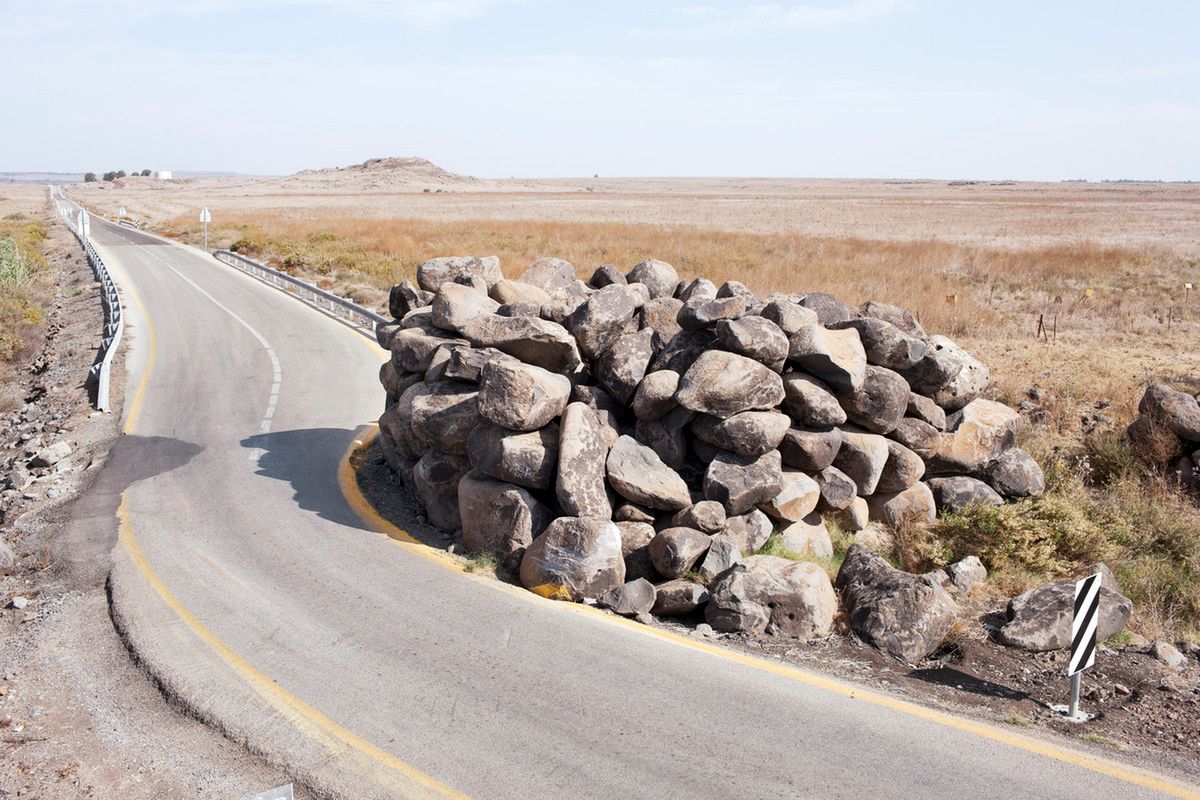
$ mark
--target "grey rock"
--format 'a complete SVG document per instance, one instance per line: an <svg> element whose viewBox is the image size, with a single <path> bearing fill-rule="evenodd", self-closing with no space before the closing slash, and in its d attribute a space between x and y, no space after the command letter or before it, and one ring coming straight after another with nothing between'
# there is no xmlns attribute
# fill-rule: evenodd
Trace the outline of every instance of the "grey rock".
<svg viewBox="0 0 1200 800"><path fill-rule="evenodd" d="M781 473L781 489L775 497L760 505L760 509L772 518L792 522L801 520L813 512L816 508L820 499L820 487L815 479L804 472L785 468Z"/></svg>
<svg viewBox="0 0 1200 800"><path fill-rule="evenodd" d="M777 298L767 303L761 312L761 316L775 324L789 337L803 327L819 324L819 319L815 311L809 308L802 306L788 298Z"/></svg>
<svg viewBox="0 0 1200 800"><path fill-rule="evenodd" d="M667 466L675 470L684 469L688 452L688 442L686 434L687 425L694 419L695 413L681 407L674 410L658 421L637 420L634 433L636 439L653 450Z"/></svg>
<svg viewBox="0 0 1200 800"><path fill-rule="evenodd" d="M667 343L683 330L676 319L683 305L681 301L672 297L662 297L649 300L639 311L641 326L655 331L659 338L660 343Z"/></svg>
<svg viewBox="0 0 1200 800"><path fill-rule="evenodd" d="M418 384L412 388L418 390L410 396L408 406L411 410L411 433L417 440L443 452L461 455L467 454L467 439L471 431L480 421L477 399L476 385L459 381L442 381L429 384Z"/></svg>
<svg viewBox="0 0 1200 800"><path fill-rule="evenodd" d="M745 298L738 296L716 299L706 299L698 298L684 303L678 314L677 321L684 330L694 330L712 326L720 320L736 320L745 315L748 307Z"/></svg>
<svg viewBox="0 0 1200 800"><path fill-rule="evenodd" d="M707 415L698 415L691 425L691 431L698 438L721 449L727 450L743 457L756 457L777 448L790 428L791 420L786 414L773 411L748 411L739 413L724 419Z"/></svg>
<svg viewBox="0 0 1200 800"><path fill-rule="evenodd" d="M456 530L461 526L458 496L458 484L471 468L466 458L429 450L417 461L412 472L414 491L424 506L428 520L434 526L444 530Z"/></svg>
<svg viewBox="0 0 1200 800"><path fill-rule="evenodd" d="M442 346L449 351L449 359L443 370L443 379L455 379L478 383L481 379L484 366L491 361L500 361L512 363L519 363L513 357L492 348L475 348L468 346L458 346Z"/></svg>
<svg viewBox="0 0 1200 800"><path fill-rule="evenodd" d="M890 655L910 663L916 663L930 654L937 648L950 630L958 611L957 604L941 584L929 576L912 574L898 570L860 544L853 544L838 573L836 584L849 615L851 628L864 640Z"/></svg>
<svg viewBox="0 0 1200 800"><path fill-rule="evenodd" d="M721 531L722 536L731 537L737 543L740 550L745 554L753 554L762 548L767 542L774 530L774 526L769 517L760 510L756 509L746 514L728 517Z"/></svg>
<svg viewBox="0 0 1200 800"><path fill-rule="evenodd" d="M621 335L598 360L595 366L595 377L606 390L616 399L627 406L631 402L639 386L645 377L647 368L655 352L656 333L649 329Z"/></svg>
<svg viewBox="0 0 1200 800"><path fill-rule="evenodd" d="M888 440L878 434L857 432L842 429L842 443L832 464L854 481L858 489L858 494L865 497L875 492L889 455Z"/></svg>
<svg viewBox="0 0 1200 800"><path fill-rule="evenodd" d="M669 339L660 349L648 368L650 372L668 369L673 370L682 374L692 367L698 358L716 347L716 336L710 329L692 331L682 330Z"/></svg>
<svg viewBox="0 0 1200 800"><path fill-rule="evenodd" d="M494 314L500 305L487 295L472 288L455 283L445 283L436 294L432 304L432 319L434 326L450 332L458 333L466 322L478 316Z"/></svg>
<svg viewBox="0 0 1200 800"><path fill-rule="evenodd" d="M837 298L825 293L814 292L807 294L799 300L799 304L814 311L818 316L818 320L821 325L827 326L846 321L856 316L856 312Z"/></svg>
<svg viewBox="0 0 1200 800"><path fill-rule="evenodd" d="M596 268L588 282L591 287L599 289L609 285L627 285L627 280L624 274L614 266L610 265L602 265Z"/></svg>
<svg viewBox="0 0 1200 800"><path fill-rule="evenodd" d="M789 358L807 372L818 377L840 390L859 390L865 380L867 363L866 355L855 329L831 330L818 326L807 326L794 333L789 340Z"/></svg>
<svg viewBox="0 0 1200 800"><path fill-rule="evenodd" d="M421 289L430 292L437 292L444 284L453 282L458 278L464 276L479 276L490 286L503 278L498 258L494 256L479 257L469 256L454 256L431 259L419 265L417 269L417 279Z"/></svg>
<svg viewBox="0 0 1200 800"><path fill-rule="evenodd" d="M772 409L784 399L783 383L779 375L761 364L743 356L718 350L709 350L700 355L682 377L675 399L682 406L697 412L725 418L744 411Z"/></svg>
<svg viewBox="0 0 1200 800"><path fill-rule="evenodd" d="M969 594L974 587L983 583L987 576L986 568L977 556L971 555L947 566L946 571L953 586L962 594Z"/></svg>
<svg viewBox="0 0 1200 800"><path fill-rule="evenodd" d="M752 556L725 572L713 587L705 613L706 621L717 631L740 631L757 634L774 633L806 639L829 636L837 606L837 599L826 572L816 564L800 562L769 556Z"/></svg>
<svg viewBox="0 0 1200 800"><path fill-rule="evenodd" d="M875 494L867 499L870 518L894 529L915 523L932 522L936 517L936 506L933 493L925 482L917 482L903 491L892 494Z"/></svg>
<svg viewBox="0 0 1200 800"><path fill-rule="evenodd" d="M670 370L660 370L646 375L638 386L632 401L632 409L637 419L651 421L660 419L678 406L675 397L681 375L677 372Z"/></svg>
<svg viewBox="0 0 1200 800"><path fill-rule="evenodd" d="M1163 384L1152 384L1147 387L1138 405L1139 413L1163 423L1179 437L1188 442L1200 442L1200 404L1194 396L1173 389Z"/></svg>
<svg viewBox="0 0 1200 800"><path fill-rule="evenodd" d="M1075 580L1060 580L1030 590L1010 600L1007 609L1007 622L998 630L996 638L1001 644L1037 652L1070 648L1072 640L1071 632L1074 609ZM1120 632L1125 627L1132 612L1133 604L1127 597L1101 585L1097 618L1097 644Z"/></svg>
<svg viewBox="0 0 1200 800"><path fill-rule="evenodd" d="M543 257L536 260L520 274L518 280L524 283L530 284L550 293L573 284L576 280L576 272L574 266L569 262L561 259L550 257Z"/></svg>
<svg viewBox="0 0 1200 800"><path fill-rule="evenodd" d="M571 390L570 380L564 376L533 365L511 361L494 360L484 366L478 388L479 413L484 419L514 431L532 431L544 426L561 414L567 405Z"/></svg>
<svg viewBox="0 0 1200 800"><path fill-rule="evenodd" d="M584 403L574 402L567 406L562 416L557 465L556 495L560 506L567 515L611 519L612 509L607 490L605 466L609 449L603 425L594 411Z"/></svg>
<svg viewBox="0 0 1200 800"><path fill-rule="evenodd" d="M703 586L693 581L682 579L677 579L658 584L656 588L656 601L651 613L657 616L682 616L693 612L709 601L709 591Z"/></svg>
<svg viewBox="0 0 1200 800"><path fill-rule="evenodd" d="M891 494L899 493L918 482L923 477L925 470L925 462L919 455L896 441L887 440L888 457L876 488L876 493Z"/></svg>
<svg viewBox="0 0 1200 800"><path fill-rule="evenodd" d="M507 279L503 279L494 284L488 291L488 296L500 306L507 306L520 309L520 313L526 313L535 309L533 316L538 316L543 305L552 302L552 297L548 292L539 287L529 283ZM517 316L519 313L510 313L505 316Z"/></svg>
<svg viewBox="0 0 1200 800"><path fill-rule="evenodd" d="M745 458L732 453L721 453L710 463L704 477L704 495L706 499L720 501L730 516L743 514L772 499L779 493L781 487L782 465L779 451L771 451L755 458Z"/></svg>
<svg viewBox="0 0 1200 800"><path fill-rule="evenodd" d="M790 372L783 375L785 398L780 408L793 419L799 427L821 429L844 424L847 420L847 415L829 385L819 379L801 372Z"/></svg>
<svg viewBox="0 0 1200 800"><path fill-rule="evenodd" d="M595 292L566 319L565 326L574 336L583 357L590 360L597 359L609 350L624 333L627 325L633 318L635 310L633 301L625 286L613 285Z"/></svg>
<svg viewBox="0 0 1200 800"><path fill-rule="evenodd" d="M882 320L893 325L904 333L919 339L926 339L926 333L924 329L912 314L906 310L897 306L877 301L866 301L858 310L863 317L869 317Z"/></svg>
<svg viewBox="0 0 1200 800"><path fill-rule="evenodd" d="M869 365L865 368L865 376L861 388L854 390L842 390L837 395L849 421L871 432L882 434L890 433L904 417L908 405L909 388L907 382L896 372L879 366Z"/></svg>
<svg viewBox="0 0 1200 800"><path fill-rule="evenodd" d="M915 392L920 395L931 396L950 384L964 368L965 364L955 353L944 348L929 346L924 357L912 368L900 371Z"/></svg>
<svg viewBox="0 0 1200 800"><path fill-rule="evenodd" d="M560 440L558 425L552 423L538 430L527 432L515 432L492 423L484 423L475 427L468 439L468 454L471 466L491 478L533 489L547 489L554 483Z"/></svg>
<svg viewBox="0 0 1200 800"><path fill-rule="evenodd" d="M903 332L893 324L877 318L866 317L833 324L834 329L852 327L857 330L869 363L895 370L911 369L926 355L927 346L923 339L912 336Z"/></svg>
<svg viewBox="0 0 1200 800"><path fill-rule="evenodd" d="M694 567L707 551L711 543L711 536L700 531L684 527L674 527L659 531L649 544L650 558L657 572L667 579L679 578Z"/></svg>
<svg viewBox="0 0 1200 800"><path fill-rule="evenodd" d="M967 476L932 477L926 481L933 494L939 512L957 512L975 504L998 506L1003 504L1003 498L981 480Z"/></svg>
<svg viewBox="0 0 1200 800"><path fill-rule="evenodd" d="M947 419L946 411L929 398L915 393L910 392L906 415L922 421L930 425L939 431L945 431Z"/></svg>
<svg viewBox="0 0 1200 800"><path fill-rule="evenodd" d="M803 518L793 522L780 533L781 543L789 550L797 554L827 559L833 559L833 545L827 528L821 515L814 512Z"/></svg>
<svg viewBox="0 0 1200 800"><path fill-rule="evenodd" d="M779 448L784 464L790 467L811 472L819 471L833 464L842 444L842 430L836 427L825 430L806 430L798 428L789 429L780 444Z"/></svg>
<svg viewBox="0 0 1200 800"><path fill-rule="evenodd" d="M558 517L527 548L521 562L519 575L522 585L531 591L548 598L577 601L587 598L598 599L611 590L623 586L625 579L625 566L619 530L612 521L590 518Z"/></svg>
<svg viewBox="0 0 1200 800"><path fill-rule="evenodd" d="M1045 478L1042 469L1029 454L1017 447L1006 451L986 466L986 480L1002 497L1015 498L1040 496L1045 490Z"/></svg>
<svg viewBox="0 0 1200 800"><path fill-rule="evenodd" d="M632 268L626 276L628 283L642 283L648 287L652 299L667 297L672 297L679 282L678 274L674 267L667 263L659 260L650 259L639 263Z"/></svg>
<svg viewBox="0 0 1200 800"><path fill-rule="evenodd" d="M741 282L734 280L725 280L718 289L716 294L717 298L725 298L740 297L744 299L750 307L761 305L760 301L756 294Z"/></svg>
<svg viewBox="0 0 1200 800"><path fill-rule="evenodd" d="M72 451L71 446L66 441L60 441L41 449L29 459L28 463L31 468L40 469L52 467L70 455Z"/></svg>
<svg viewBox="0 0 1200 800"><path fill-rule="evenodd" d="M621 533L622 551L626 568L626 581L633 581L641 577L653 582L660 578L650 557L649 544L657 533L653 525L645 522L620 521L615 523Z"/></svg>
<svg viewBox="0 0 1200 800"><path fill-rule="evenodd" d="M606 462L608 481L619 494L638 505L660 510L674 511L691 505L691 497L687 485L677 472L666 466L654 451L628 436L621 436L611 449Z"/></svg>
<svg viewBox="0 0 1200 800"><path fill-rule="evenodd" d="M652 511L632 503L625 502L618 505L614 510L613 515L613 519L619 522L625 521L630 522L648 523L652 524L657 519Z"/></svg>
<svg viewBox="0 0 1200 800"><path fill-rule="evenodd" d="M414 309L430 305L433 298L432 293L420 289L407 279L391 287L389 294L389 314L395 319L399 320Z"/></svg>
<svg viewBox="0 0 1200 800"><path fill-rule="evenodd" d="M639 577L620 586L610 589L599 600L600 605L610 609L618 615L629 617L635 617L641 614L650 613L655 604L657 593L654 585L644 578Z"/></svg>
<svg viewBox="0 0 1200 800"><path fill-rule="evenodd" d="M976 399L987 387L990 375L987 367L947 337L935 335L929 338L929 347L953 354L964 366L947 384L931 394L933 400L940 406L950 411L956 411Z"/></svg>
<svg viewBox="0 0 1200 800"><path fill-rule="evenodd" d="M821 511L840 511L848 507L857 496L858 486L850 477L836 467L830 466L822 469L816 473L814 477L820 494L818 506Z"/></svg>
<svg viewBox="0 0 1200 800"><path fill-rule="evenodd" d="M425 373L429 367L434 352L440 347L449 343L468 344L465 340L453 338L450 334L432 327L418 326L402 329L393 335L390 342L393 364L398 372Z"/></svg>
<svg viewBox="0 0 1200 800"><path fill-rule="evenodd" d="M746 316L739 319L724 319L716 323L714 331L719 341L730 351L757 361L776 371L782 370L789 351L789 338L776 324L761 316Z"/></svg>
<svg viewBox="0 0 1200 800"><path fill-rule="evenodd" d="M741 551L741 542L737 537L730 535L716 535L711 538L710 545L700 563L697 571L702 581L710 584L721 575L743 560L745 554Z"/></svg>
<svg viewBox="0 0 1200 800"><path fill-rule="evenodd" d="M462 335L477 347L492 347L527 363L555 372L572 372L581 362L575 340L565 328L551 321L529 317L503 317L496 315L485 315L469 320L462 328Z"/></svg>
<svg viewBox="0 0 1200 800"><path fill-rule="evenodd" d="M844 531L851 533L858 533L866 530L870 522L869 504L865 498L855 496L845 508L835 513L835 519ZM875 552L879 552L875 548L871 548Z"/></svg>
<svg viewBox="0 0 1200 800"><path fill-rule="evenodd" d="M976 474L982 472L986 465L1014 445L1020 419L1014 410L998 402L981 399L977 399L949 417L937 456L929 462L931 474Z"/></svg>
<svg viewBox="0 0 1200 800"><path fill-rule="evenodd" d="M923 459L931 459L936 455L941 446L941 434L939 430L925 421L912 417L904 417L890 433L889 437L916 453Z"/></svg>
<svg viewBox="0 0 1200 800"><path fill-rule="evenodd" d="M683 527L696 529L711 535L721 532L726 526L727 516L724 506L717 501L705 500L678 511L671 519L670 523L671 527Z"/></svg>
<svg viewBox="0 0 1200 800"><path fill-rule="evenodd" d="M1151 657L1172 669L1181 669L1188 665L1188 658L1169 642L1159 640L1152 643L1149 648L1148 653Z"/></svg>
<svg viewBox="0 0 1200 800"><path fill-rule="evenodd" d="M526 489L486 478L471 471L459 481L458 496L464 548L470 554L495 554L503 557L519 555L548 524L552 518L551 510L535 499Z"/></svg>
<svg viewBox="0 0 1200 800"><path fill-rule="evenodd" d="M698 277L683 283L681 289L676 293L677 298L686 304L694 300L699 301L712 300L717 298L717 287L710 279Z"/></svg>

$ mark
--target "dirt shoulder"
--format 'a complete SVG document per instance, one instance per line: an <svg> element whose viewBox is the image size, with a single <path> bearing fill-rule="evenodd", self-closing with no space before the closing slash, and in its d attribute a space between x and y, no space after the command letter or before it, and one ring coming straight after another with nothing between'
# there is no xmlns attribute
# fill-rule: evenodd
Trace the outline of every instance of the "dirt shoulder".
<svg viewBox="0 0 1200 800"><path fill-rule="evenodd" d="M102 324L98 287L76 241L47 207L40 212L49 229L44 255L52 265L53 284L45 298L44 342L14 374L21 401L0 418L0 488L0 545L12 550L15 564L0 568L0 796L117 798L240 797L288 782L287 777L212 730L170 707L149 679L134 664L112 625L103 578L81 579L59 565L71 557L108 558L107 552L66 553L57 537L74 501L95 481L119 432L123 370L117 365L112 380L114 414L93 413L84 380L95 355ZM30 467L28 456L62 443L67 451L51 467ZM103 540L116 520L96 519L97 540ZM107 567L89 572L105 576Z"/></svg>
<svg viewBox="0 0 1200 800"><path fill-rule="evenodd" d="M999 645L990 638L988 629L1002 619L1004 602L980 593L958 600L964 613L950 640L932 657L914 666L900 662L861 642L840 619L832 637L808 642L791 638L718 633L705 624L702 614L670 620L655 618L653 625L683 635L700 638L764 658L793 664L934 708L995 723L1022 732L1066 738L1072 746L1137 766L1180 776L1183 780L1200 781L1200 647L1190 651L1185 669L1171 669L1147 654L1145 643L1134 640L1121 647L1101 646L1095 668L1084 674L1082 708L1096 717L1084 725L1068 723L1048 706L1067 702L1066 652L1032 653ZM430 525L419 512L419 504L386 465L376 441L353 457L362 494L383 516L429 546L444 550L462 544ZM514 576L499 573L495 579L516 584ZM463 559L471 571L487 571L471 561Z"/></svg>

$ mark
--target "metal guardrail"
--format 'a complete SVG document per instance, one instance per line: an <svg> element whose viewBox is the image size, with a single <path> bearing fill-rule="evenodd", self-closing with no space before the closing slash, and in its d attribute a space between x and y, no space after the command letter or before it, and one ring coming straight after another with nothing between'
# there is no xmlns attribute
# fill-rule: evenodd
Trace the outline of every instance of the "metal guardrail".
<svg viewBox="0 0 1200 800"><path fill-rule="evenodd" d="M110 377L112 361L120 345L124 326L124 315L118 288L103 260L89 238L72 219L71 209L63 204L67 201L58 187L51 187L50 194L67 226L80 242L95 276L101 287L101 299L105 321L100 345L97 351L97 358L89 370L88 383L96 386L96 409L102 412L110 412Z"/></svg>
<svg viewBox="0 0 1200 800"><path fill-rule="evenodd" d="M329 292L309 283L231 251L218 250L211 253L217 260L252 276L322 311L349 323L363 334L373 339L376 325L391 324L391 320L338 295Z"/></svg>

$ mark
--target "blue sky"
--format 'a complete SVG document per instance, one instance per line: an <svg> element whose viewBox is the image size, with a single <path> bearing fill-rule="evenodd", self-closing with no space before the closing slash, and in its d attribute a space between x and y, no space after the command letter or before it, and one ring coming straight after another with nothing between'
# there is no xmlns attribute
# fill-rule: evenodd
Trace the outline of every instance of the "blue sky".
<svg viewBox="0 0 1200 800"><path fill-rule="evenodd" d="M938 0L811 0L773 3L522 0L124 0L0 2L0 170L207 169L276 174L385 156L420 155L452 170L481 176L680 175L1020 179L1109 178L1200 179L1200 4L1192 2L942 2Z"/></svg>

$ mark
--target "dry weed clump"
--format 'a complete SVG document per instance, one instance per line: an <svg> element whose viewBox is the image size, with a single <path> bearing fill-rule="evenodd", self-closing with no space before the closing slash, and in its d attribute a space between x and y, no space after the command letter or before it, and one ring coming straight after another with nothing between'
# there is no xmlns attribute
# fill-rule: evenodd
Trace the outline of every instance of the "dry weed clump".
<svg viewBox="0 0 1200 800"><path fill-rule="evenodd" d="M39 222L27 219L24 215L15 212L0 220L0 362L11 361L22 346L26 330L40 323L44 313L37 301L37 282L46 265L41 253L41 247L46 235L45 227Z"/></svg>

